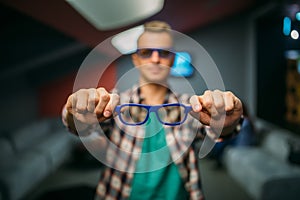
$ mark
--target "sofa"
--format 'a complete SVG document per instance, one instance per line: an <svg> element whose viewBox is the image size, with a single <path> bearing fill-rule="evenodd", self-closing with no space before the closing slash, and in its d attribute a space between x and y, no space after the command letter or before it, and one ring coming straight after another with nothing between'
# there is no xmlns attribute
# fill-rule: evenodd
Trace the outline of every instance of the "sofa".
<svg viewBox="0 0 300 200"><path fill-rule="evenodd" d="M23 127L8 133L0 135L0 157L1 161L0 166L0 199L5 200L13 200L24 199L41 181L52 173L65 162L69 159L74 146L75 146L78 141L76 137L68 133L61 123L60 119L53 118L49 119L42 119L27 125Z"/></svg>
<svg viewBox="0 0 300 200"><path fill-rule="evenodd" d="M230 176L240 184L244 189L254 200L300 200L300 165L296 162L292 162L290 158L292 146L296 144L299 146L300 142L300 137L296 134L257 118L254 123L256 128L259 139L259 143L255 146L233 147L235 146L227 147L224 152L223 162Z"/></svg>

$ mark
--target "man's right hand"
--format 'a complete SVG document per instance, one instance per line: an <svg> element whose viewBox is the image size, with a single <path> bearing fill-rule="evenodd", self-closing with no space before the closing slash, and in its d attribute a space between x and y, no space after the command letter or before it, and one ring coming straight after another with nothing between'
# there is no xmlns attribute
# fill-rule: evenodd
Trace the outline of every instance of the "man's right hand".
<svg viewBox="0 0 300 200"><path fill-rule="evenodd" d="M102 122L111 117L116 106L119 102L119 95L106 92L106 89L100 87L100 88L81 89L74 93L69 96L67 100L66 107L68 114L72 115L73 120L76 120L85 124L92 124Z"/></svg>

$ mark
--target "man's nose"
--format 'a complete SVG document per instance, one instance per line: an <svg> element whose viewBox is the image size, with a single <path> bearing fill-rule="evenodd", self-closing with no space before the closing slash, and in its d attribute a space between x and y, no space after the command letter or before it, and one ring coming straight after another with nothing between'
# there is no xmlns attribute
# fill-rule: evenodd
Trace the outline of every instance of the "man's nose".
<svg viewBox="0 0 300 200"><path fill-rule="evenodd" d="M156 63L159 62L160 58L159 56L159 52L155 50L154 50L151 55L151 61Z"/></svg>

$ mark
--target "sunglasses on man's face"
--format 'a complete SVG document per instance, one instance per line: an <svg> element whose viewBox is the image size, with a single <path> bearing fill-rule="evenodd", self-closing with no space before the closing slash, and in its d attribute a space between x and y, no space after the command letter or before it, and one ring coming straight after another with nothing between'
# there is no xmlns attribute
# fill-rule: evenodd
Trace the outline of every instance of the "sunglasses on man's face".
<svg viewBox="0 0 300 200"><path fill-rule="evenodd" d="M164 49L148 48L141 48L136 51L136 54L142 58L150 58L155 50L157 53L158 51L159 57L164 58L169 58L173 56L174 54L174 53L168 50Z"/></svg>

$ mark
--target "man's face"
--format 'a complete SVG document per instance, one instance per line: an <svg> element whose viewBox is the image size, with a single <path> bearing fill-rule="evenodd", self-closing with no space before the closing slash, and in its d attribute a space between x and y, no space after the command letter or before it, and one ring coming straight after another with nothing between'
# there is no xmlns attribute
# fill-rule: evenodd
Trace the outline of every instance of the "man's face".
<svg viewBox="0 0 300 200"><path fill-rule="evenodd" d="M166 83L170 70L174 60L174 53L167 51L172 48L172 38L168 33L164 32L145 32L140 38L138 42L138 52L132 55L134 65L139 69L140 73L140 79L145 83L162 83L162 84Z"/></svg>

